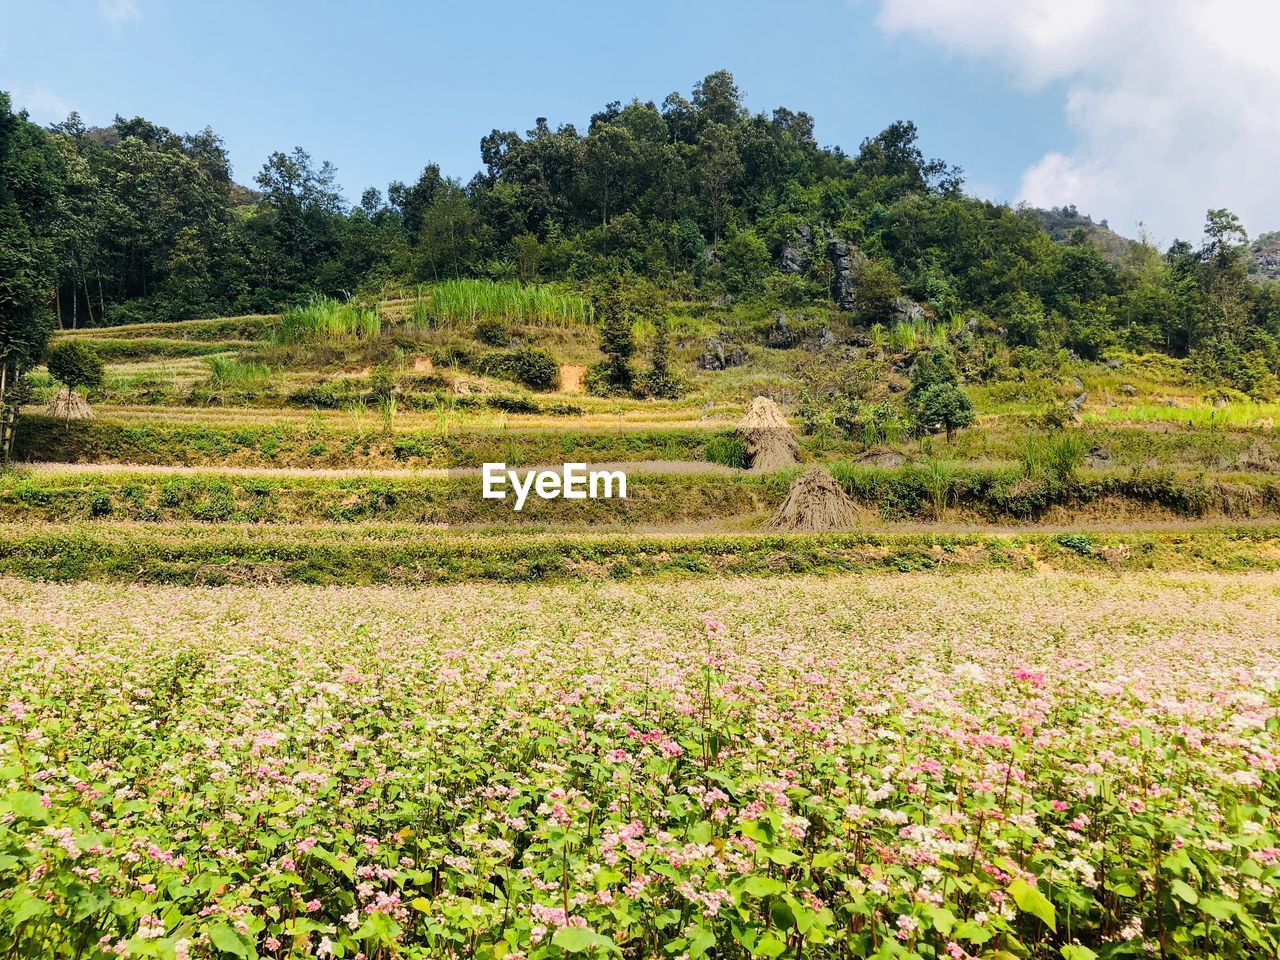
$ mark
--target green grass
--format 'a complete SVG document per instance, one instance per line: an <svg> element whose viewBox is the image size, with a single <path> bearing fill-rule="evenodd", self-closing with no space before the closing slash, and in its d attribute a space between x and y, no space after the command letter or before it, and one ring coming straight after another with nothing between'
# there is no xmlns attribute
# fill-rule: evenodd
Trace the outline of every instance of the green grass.
<svg viewBox="0 0 1280 960"><path fill-rule="evenodd" d="M210 388L217 391L224 390L261 390L271 381L271 370L267 365L258 363L243 363L224 356L213 356L204 360L208 370L208 383Z"/></svg>
<svg viewBox="0 0 1280 960"><path fill-rule="evenodd" d="M376 310L323 297L313 297L305 305L288 311L281 316L276 332L277 340L284 343L328 342L355 339L370 339L378 336L382 328L381 320Z"/></svg>
<svg viewBox="0 0 1280 960"><path fill-rule="evenodd" d="M15 461L88 462L170 465L218 465L304 467L402 466L450 468L502 461L515 466L579 461L596 463L641 460L706 460L708 443L729 431L689 428L566 430L557 429L463 430L396 430L392 433L354 425L346 429L320 422L228 424L146 419L67 421L31 413L23 414L16 435L13 454Z"/></svg>
<svg viewBox="0 0 1280 960"><path fill-rule="evenodd" d="M390 525L354 530L348 526L281 527L51 524L0 527L0 575L59 581L96 580L173 584L284 583L338 584L437 583L469 581L528 582L772 574L887 572L918 573L998 569L1031 570L1045 568L1097 571L1099 575L1127 570L1273 570L1280 567L1280 527L1256 527L1132 534L1090 534L1087 554L1055 535L891 534L684 536L568 535L428 532L421 527Z"/></svg>
<svg viewBox="0 0 1280 960"><path fill-rule="evenodd" d="M86 338L94 341L118 339L147 339L152 338L197 341L258 340L269 338L279 318L274 315L247 315L237 317L131 324L80 329L73 331L55 331L54 339Z"/></svg>
<svg viewBox="0 0 1280 960"><path fill-rule="evenodd" d="M697 475L629 473L629 497L582 502L531 497L519 513L512 510L512 500L483 499L480 475L411 477L217 474L166 474L150 472L58 473L13 470L0 475L0 522L42 523L94 519L106 522L370 523L389 522L436 525L565 526L638 525L671 526L756 517L773 508L786 495L786 476L707 474Z"/></svg>
<svg viewBox="0 0 1280 960"><path fill-rule="evenodd" d="M1086 421L1108 423L1117 421L1138 422L1165 422L1182 424L1203 429L1225 428L1242 429L1264 426L1269 428L1280 422L1280 403L1235 402L1215 407L1210 405L1176 406L1165 404L1142 403L1108 409L1101 413L1088 413L1085 417Z"/></svg>
<svg viewBox="0 0 1280 960"><path fill-rule="evenodd" d="M547 285L524 285L514 282L461 279L434 284L424 289L410 307L411 322L418 327L446 328L470 326L481 320L499 319L513 323L560 328L571 328L589 324L593 318L592 304L582 296Z"/></svg>

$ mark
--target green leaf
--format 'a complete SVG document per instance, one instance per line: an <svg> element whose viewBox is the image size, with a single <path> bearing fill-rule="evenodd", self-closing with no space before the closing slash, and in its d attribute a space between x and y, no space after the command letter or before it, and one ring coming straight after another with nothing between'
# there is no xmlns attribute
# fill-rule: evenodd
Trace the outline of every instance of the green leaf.
<svg viewBox="0 0 1280 960"><path fill-rule="evenodd" d="M598 949L605 950L613 950L617 948L611 939L586 927L561 927L552 938L552 944L570 953L581 953Z"/></svg>
<svg viewBox="0 0 1280 960"><path fill-rule="evenodd" d="M711 822L704 820L700 820L688 829L688 838L690 842L701 844L705 844L709 843L712 837Z"/></svg>
<svg viewBox="0 0 1280 960"><path fill-rule="evenodd" d="M1013 881L1008 888L1017 905L1019 910L1037 917L1052 931L1056 932L1055 910L1051 902L1039 891L1037 886L1033 886L1018 878Z"/></svg>
<svg viewBox="0 0 1280 960"><path fill-rule="evenodd" d="M1238 904L1223 898L1213 897L1205 897L1199 901L1199 908L1205 913L1220 921L1227 921L1238 915L1240 911Z"/></svg>
<svg viewBox="0 0 1280 960"><path fill-rule="evenodd" d="M763 936L752 952L755 957L775 958L779 956L787 949L786 944L772 933L768 933Z"/></svg>
<svg viewBox="0 0 1280 960"><path fill-rule="evenodd" d="M955 925L956 919L951 911L942 907L928 907L926 912L930 919L934 929L943 936L948 936Z"/></svg>
<svg viewBox="0 0 1280 960"><path fill-rule="evenodd" d="M757 874L749 877L743 885L743 890L752 897L760 898L778 894L784 889L784 884L777 880L767 876Z"/></svg>
<svg viewBox="0 0 1280 960"><path fill-rule="evenodd" d="M795 918L791 908L783 899L777 899L771 904L770 913L775 927L781 930L789 930L795 923Z"/></svg>
<svg viewBox="0 0 1280 960"><path fill-rule="evenodd" d="M716 935L711 931L699 926L695 928L689 938L688 951L691 957L703 957L716 942Z"/></svg>
<svg viewBox="0 0 1280 960"><path fill-rule="evenodd" d="M248 960L255 954L247 940L225 923L218 923L209 928L210 941L216 948L225 953Z"/></svg>
<svg viewBox="0 0 1280 960"><path fill-rule="evenodd" d="M1087 947L1080 945L1064 945L1061 949L1061 953L1063 960L1097 960L1097 954Z"/></svg>
<svg viewBox="0 0 1280 960"><path fill-rule="evenodd" d="M765 854L768 859L776 864L785 866L796 862L801 858L796 854L786 849L775 847L766 849Z"/></svg>
<svg viewBox="0 0 1280 960"><path fill-rule="evenodd" d="M49 818L49 811L41 804L41 795L31 791L15 791L4 798L4 805L20 818L42 822L46 822Z"/></svg>
<svg viewBox="0 0 1280 960"><path fill-rule="evenodd" d="M994 934L989 928L970 921L964 921L956 930L955 935L957 939L962 939L979 946L994 938Z"/></svg>
<svg viewBox="0 0 1280 960"><path fill-rule="evenodd" d="M1170 885L1171 892L1180 899L1189 904L1194 905L1199 901L1199 895L1196 890L1182 880L1174 879Z"/></svg>
<svg viewBox="0 0 1280 960"><path fill-rule="evenodd" d="M335 929L331 925L302 917L287 921L285 925L286 932L292 935L304 934L314 932L331 932Z"/></svg>
<svg viewBox="0 0 1280 960"><path fill-rule="evenodd" d="M40 898L30 897L21 901L13 911L10 918L10 929L15 929L24 922L35 917L42 916L50 912L51 908L48 902Z"/></svg>

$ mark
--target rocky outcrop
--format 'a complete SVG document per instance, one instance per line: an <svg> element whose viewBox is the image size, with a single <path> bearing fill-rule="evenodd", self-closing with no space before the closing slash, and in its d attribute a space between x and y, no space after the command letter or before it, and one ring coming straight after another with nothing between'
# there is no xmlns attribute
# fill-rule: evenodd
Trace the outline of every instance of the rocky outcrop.
<svg viewBox="0 0 1280 960"><path fill-rule="evenodd" d="M835 338L830 328L825 326L806 335L800 345L805 350L811 352L821 352L835 345Z"/></svg>
<svg viewBox="0 0 1280 960"><path fill-rule="evenodd" d="M779 269L782 273L795 275L802 274L808 267L812 253L813 241L812 229L805 224L798 228L794 239L783 246L780 255Z"/></svg>
<svg viewBox="0 0 1280 960"><path fill-rule="evenodd" d="M706 348L698 357L696 363L698 369L706 371L717 371L742 365L747 362L748 356L746 350L738 345L726 347L723 341L718 338L711 338L706 343Z"/></svg>
<svg viewBox="0 0 1280 960"><path fill-rule="evenodd" d="M838 310L851 311L855 309L856 303L855 291L857 276L866 259L865 255L843 239L833 238L827 242L827 253L834 269L833 294Z"/></svg>
<svg viewBox="0 0 1280 960"><path fill-rule="evenodd" d="M907 297L899 297L894 300L892 308L895 322L910 324L925 317L924 308L918 303Z"/></svg>
<svg viewBox="0 0 1280 960"><path fill-rule="evenodd" d="M800 338L790 324L786 315L780 311L775 311L773 315L773 323L766 332L764 338L764 346L775 349L789 349L798 345Z"/></svg>

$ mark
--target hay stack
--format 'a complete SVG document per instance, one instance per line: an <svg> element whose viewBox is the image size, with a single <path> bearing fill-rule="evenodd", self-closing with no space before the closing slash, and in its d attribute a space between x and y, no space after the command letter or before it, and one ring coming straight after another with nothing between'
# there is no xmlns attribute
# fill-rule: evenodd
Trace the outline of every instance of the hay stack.
<svg viewBox="0 0 1280 960"><path fill-rule="evenodd" d="M762 471L774 471L791 467L800 462L800 447L783 413L775 402L765 397L755 397L749 405L745 416L737 429L746 442L750 469Z"/></svg>
<svg viewBox="0 0 1280 960"><path fill-rule="evenodd" d="M93 419L94 414L90 406L83 396L71 389L66 387L58 391L48 405L46 411L48 415L61 418L67 421Z"/></svg>
<svg viewBox="0 0 1280 960"><path fill-rule="evenodd" d="M812 466L793 483L786 499L769 520L767 526L772 529L796 532L819 532L846 529L854 525L857 517L856 507L830 472L818 466Z"/></svg>

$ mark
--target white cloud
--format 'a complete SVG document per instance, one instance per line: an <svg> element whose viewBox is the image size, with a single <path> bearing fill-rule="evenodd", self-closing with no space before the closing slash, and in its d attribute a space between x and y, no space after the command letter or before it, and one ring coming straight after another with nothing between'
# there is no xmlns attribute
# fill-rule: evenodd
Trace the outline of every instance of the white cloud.
<svg viewBox="0 0 1280 960"><path fill-rule="evenodd" d="M42 124L48 124L62 121L74 109L72 105L47 87L37 86L33 87L14 87L11 92L14 109L27 109L33 121Z"/></svg>
<svg viewBox="0 0 1280 960"><path fill-rule="evenodd" d="M1020 82L1033 89L1060 81L1068 90L1063 109L1076 141L1046 155L1023 174L1018 198L1039 206L1072 204L1132 236L1142 220L1159 240L1198 239L1206 208L1227 207L1238 213L1253 234L1280 228L1280 180L1273 168L1280 151L1280 59L1274 51L1280 32L1280 2L1259 0L880 0L879 24L889 33L914 33L963 56L994 59L1010 67Z"/></svg>
<svg viewBox="0 0 1280 960"><path fill-rule="evenodd" d="M113 27L117 28L129 21L140 19L142 15L133 0L97 0L97 4L100 15Z"/></svg>

